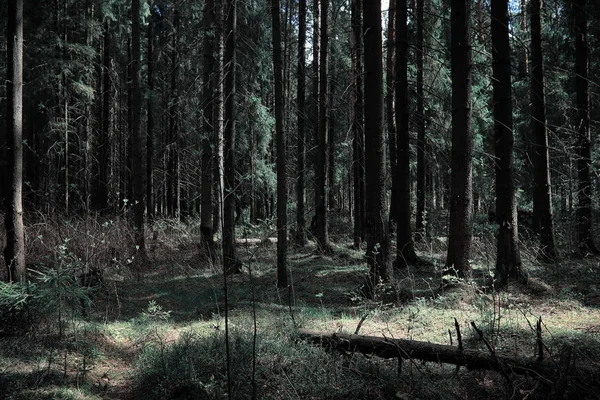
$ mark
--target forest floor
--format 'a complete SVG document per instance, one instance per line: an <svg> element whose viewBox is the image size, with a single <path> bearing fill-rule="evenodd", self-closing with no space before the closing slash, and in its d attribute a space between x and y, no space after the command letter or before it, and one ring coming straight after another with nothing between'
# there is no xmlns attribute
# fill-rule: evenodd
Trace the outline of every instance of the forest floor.
<svg viewBox="0 0 600 400"><path fill-rule="evenodd" d="M172 224L170 232L148 238L149 260L142 273L131 273L131 256L110 248L102 284L88 295L93 300L88 317L84 319L78 301L70 301L68 286L44 294L53 308L43 313L30 310L26 330L16 332L0 331L0 399L225 399L229 388L234 398L305 399L455 399L548 398L556 388L544 380L487 371L473 371L437 363L407 362L399 373L397 360L386 360L355 354L337 354L306 343L298 337L298 327L327 332L354 333L361 319L360 334L450 344L450 334L455 337L454 318L459 322L466 348L488 351L470 325L473 320L498 354L519 357L535 357L537 350L535 325L541 316L546 358L556 360L559 369L567 349L572 349L572 359L579 364L597 365L600 354L600 263L599 259L569 260L553 265L539 265L525 254L525 266L533 278L529 286L512 286L500 293L480 288L494 267L492 240L476 238L473 250L474 281L443 288L439 282L445 246L442 238L419 246L419 254L432 265L396 271L396 285L381 292L376 300L366 300L358 294L367 272L363 251L352 250L345 237L334 238L334 251L328 255L319 255L314 246L292 250L289 258L292 284L290 290L278 290L275 285L276 245L263 239L238 247L238 255L244 262L244 273L228 278L228 319L231 384L227 385L224 282L218 268L201 261L198 255L198 235ZM568 379L564 396L568 398L600 398L597 382L584 382ZM91 246L77 243L77 234L63 232L73 236L61 259L84 260L73 255ZM90 257L103 264L106 254L97 252ZM101 240L119 243L119 238L108 235ZM50 232L35 232L49 243ZM43 253L31 245L28 250L38 255Z"/></svg>

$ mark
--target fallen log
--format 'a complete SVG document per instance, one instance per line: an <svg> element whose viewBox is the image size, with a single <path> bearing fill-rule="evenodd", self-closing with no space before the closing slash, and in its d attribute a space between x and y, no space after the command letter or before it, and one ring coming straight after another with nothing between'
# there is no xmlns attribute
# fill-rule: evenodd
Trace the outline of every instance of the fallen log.
<svg viewBox="0 0 600 400"><path fill-rule="evenodd" d="M584 382L598 382L600 375L600 368L596 365L580 365L571 363L567 365L547 359L541 360L532 358L518 357L489 353L471 349L460 349L456 347L420 341L341 333L330 334L325 332L306 330L299 330L300 337L308 342L339 351L372 355L386 359L393 358L408 359L451 364L465 367L469 370L490 370L499 372L504 375L510 373L540 378L548 383L554 382L556 378L567 376L575 378Z"/></svg>

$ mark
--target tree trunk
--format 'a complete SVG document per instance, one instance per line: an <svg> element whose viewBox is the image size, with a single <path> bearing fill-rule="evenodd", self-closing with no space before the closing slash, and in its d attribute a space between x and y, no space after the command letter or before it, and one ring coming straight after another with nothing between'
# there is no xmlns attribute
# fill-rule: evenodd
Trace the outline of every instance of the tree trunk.
<svg viewBox="0 0 600 400"><path fill-rule="evenodd" d="M586 0L576 0L573 4L574 10L575 36L575 65L576 71L575 86L576 90L577 126L578 130L576 144L578 156L577 164L578 178L578 200L577 215L578 253L582 256L595 255L600 254L593 240L592 219L592 196L591 173L591 144L589 98L588 63L589 64L586 7Z"/></svg>
<svg viewBox="0 0 600 400"><path fill-rule="evenodd" d="M352 117L353 151L353 184L354 206L354 248L360 248L361 244L365 237L365 191L364 168L364 144L363 115L363 82L362 59L362 0L352 0L351 8L352 42L352 61L353 107Z"/></svg>
<svg viewBox="0 0 600 400"><path fill-rule="evenodd" d="M241 265L236 256L235 231L235 212L236 196L235 171L235 141L236 109L236 36L237 14L237 0L226 0L226 26L224 62L225 86L224 85L225 103L224 153L224 195L223 218L223 259L226 273L241 273Z"/></svg>
<svg viewBox="0 0 600 400"><path fill-rule="evenodd" d="M531 86L530 95L532 143L533 141L534 181L533 216L534 223L539 223L540 241L540 249L539 258L545 262L550 262L556 258L557 254L554 241L554 233L550 179L549 170L548 137L546 126L546 110L545 99L544 70L542 50L541 23L541 0L531 0L530 4L531 34Z"/></svg>
<svg viewBox="0 0 600 400"><path fill-rule="evenodd" d="M111 59L110 52L110 19L105 16L104 25L103 56L102 77L102 125L99 133L96 147L97 151L97 170L95 175L92 202L96 211L106 211L108 204L108 186L109 152L110 154L109 141L111 112L110 108L111 92L111 86L110 73L111 67L110 63Z"/></svg>
<svg viewBox="0 0 600 400"><path fill-rule="evenodd" d="M305 53L306 31L306 0L299 0L299 9L298 55L297 78L297 121L298 128L297 151L297 184L296 188L297 196L297 207L296 212L297 228L296 241L297 245L303 247L307 244L305 210L305 162L306 158L305 153L306 129L305 128L306 114L305 99L306 83L305 72L306 58Z"/></svg>
<svg viewBox="0 0 600 400"><path fill-rule="evenodd" d="M397 163L398 159L397 129L395 121L394 105L396 86L396 65L400 60L394 58L397 50L396 40L402 40L396 37L396 14L397 0L390 0L388 14L386 68L386 94L385 98L386 124L389 144L389 148L391 179L391 184L390 215L390 228L395 229L398 224L398 203L399 191L397 175L398 173ZM399 0L400 3L405 0Z"/></svg>
<svg viewBox="0 0 600 400"><path fill-rule="evenodd" d="M132 6L131 10L132 20L132 77L133 81L132 100L132 166L133 206L136 248L141 256L137 259L141 266L146 259L144 229L144 187L143 158L141 142L141 104L142 100L141 93L140 48L140 4L139 0L132 0Z"/></svg>
<svg viewBox="0 0 600 400"><path fill-rule="evenodd" d="M408 35L407 0L398 0L396 7L396 72L395 109L397 137L397 158L394 185L396 189L396 194L397 250L396 267L400 268L420 261L415 252L412 234L411 219L412 213L411 209L410 146L409 122L410 118L408 100Z"/></svg>
<svg viewBox="0 0 600 400"><path fill-rule="evenodd" d="M8 2L7 52L7 79L6 84L7 106L7 162L6 181L9 187L5 202L5 212L6 246L4 250L4 257L8 272L8 281L13 282L24 282L26 278L25 250L22 196L23 160L22 116L23 100L23 0L16 0Z"/></svg>
<svg viewBox="0 0 600 400"><path fill-rule="evenodd" d="M319 246L322 251L326 251L330 248L328 233L327 200L327 193L328 185L327 178L328 156L328 119L329 115L328 90L328 0L320 0L320 13L321 23L320 27L319 84L319 122L317 154L316 178L316 205L315 209L316 219L316 238Z"/></svg>
<svg viewBox="0 0 600 400"><path fill-rule="evenodd" d="M424 0L417 0L416 9L417 14L416 59L417 77L416 86L417 102L416 106L417 144L417 187L416 222L416 232L419 238L425 238L427 235L427 229L429 222L427 217L426 200L426 176L427 172L426 155L427 144L425 133L425 124L426 118L424 114L424 55L425 50L424 43Z"/></svg>
<svg viewBox="0 0 600 400"><path fill-rule="evenodd" d="M389 257L390 243L387 226L388 226L385 183L385 141L382 129L383 115L383 76L382 53L381 0L363 2L364 27L363 25L365 74L365 157L367 161L366 166L366 223L367 245L367 259L370 270L369 292L372 296L376 284L381 280L388 282L392 280L393 274Z"/></svg>
<svg viewBox="0 0 600 400"><path fill-rule="evenodd" d="M275 94L276 147L277 151L276 165L277 177L277 263L277 286L285 289L288 285L287 260L287 193L286 170L286 138L283 123L284 113L283 106L283 85L281 41L280 4L279 0L272 0L271 4L272 24L272 34Z"/></svg>
<svg viewBox="0 0 600 400"><path fill-rule="evenodd" d="M336 72L334 62L331 61L328 75L331 77L329 85L328 104L329 111L327 133L328 131L328 141L327 145L328 157L327 177L328 184L328 188L327 192L328 196L328 210L334 213L337 207L336 200L337 188L335 180L336 174L336 158L335 160L336 144L335 127L336 122L334 110L335 98L335 88ZM336 49L332 45L331 52L331 59L335 61L336 57L334 50ZM335 7L333 1L331 6Z"/></svg>
<svg viewBox="0 0 600 400"><path fill-rule="evenodd" d="M207 0L204 9L204 21L205 33L203 47L203 75L202 100L203 114L202 125L203 135L202 140L201 177L201 199L200 218L203 250L210 260L214 260L214 254L213 205L213 151L216 126L213 107L215 99L214 95L215 75L215 39L216 35L215 18L215 0Z"/></svg>
<svg viewBox="0 0 600 400"><path fill-rule="evenodd" d="M527 276L523 271L520 257L517 216L517 205L515 196L514 175L514 156L513 152L514 144L512 108L511 64L509 38L508 0L492 0L491 5L492 62L493 72L492 82L493 86L495 167L496 213L496 221L498 225L496 268L495 278L497 287L502 287L511 279L527 280Z"/></svg>
<svg viewBox="0 0 600 400"><path fill-rule="evenodd" d="M225 105L224 92L225 70L224 62L225 38L226 34L225 31L224 18L225 0L215 0L215 4L217 12L216 17L217 40L218 44L216 73L218 73L214 82L215 104L215 113L216 129L214 129L213 166L213 230L215 233L222 231L223 225L224 187L224 151Z"/></svg>
<svg viewBox="0 0 600 400"><path fill-rule="evenodd" d="M148 88L147 111L146 156L146 202L147 216L150 221L153 217L154 213L154 203L153 198L154 194L153 181L153 168L154 146L154 65L154 24L151 18L148 24L147 53L147 72Z"/></svg>
<svg viewBox="0 0 600 400"><path fill-rule="evenodd" d="M448 250L445 268L445 274L454 275L460 277L470 278L471 272L469 261L472 233L472 153L473 149L472 130L472 107L471 72L472 68L470 26L470 3L463 0L452 0L451 7L451 66L452 88L452 139L451 162L451 190Z"/></svg>

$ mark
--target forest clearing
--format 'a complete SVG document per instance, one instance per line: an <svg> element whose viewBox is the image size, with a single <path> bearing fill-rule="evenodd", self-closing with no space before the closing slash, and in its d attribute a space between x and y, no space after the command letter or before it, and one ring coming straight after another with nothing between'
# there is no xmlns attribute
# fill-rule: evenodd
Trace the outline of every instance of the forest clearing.
<svg viewBox="0 0 600 400"><path fill-rule="evenodd" d="M477 238L473 257L474 281L441 287L443 240L418 248L420 255L433 263L397 272L396 282L371 300L358 293L368 273L363 250L353 250L351 237L337 234L333 252L322 256L313 244L290 254L291 290L276 288L276 246L263 240L274 231L264 230L257 244L239 250L244 264L243 273L229 277L228 290L230 358L233 398L431 399L504 398L598 398L598 379L578 380L575 364L597 369L600 352L600 277L597 260L569 260L553 265L539 264L531 254L524 254L524 262L534 281L530 286L515 286L501 293L483 287L493 266L494 241L490 233ZM175 221L156 221L157 239L148 236L150 263L139 278L128 261L133 256L126 226L77 222L64 226L35 225L28 255L40 265L50 258L49 250L62 247L62 277L35 279L22 327L3 314L0 335L0 377L3 399L200 399L223 398L227 392L224 320L225 312L222 271L217 267L198 266L200 232ZM406 361L399 372L397 358L384 359L355 352L320 348L301 337L299 329L351 334L358 330L363 335L415 340L448 345L458 348L454 319L459 323L464 348L486 355L490 352L471 326L473 321L498 355L536 361L538 354L536 323L542 317L543 356L565 380L562 388L557 377L524 376L507 371L470 370L436 362ZM83 265L104 265L104 279L85 290L71 277ZM83 315L80 298L90 299L89 312ZM8 297L4 285L2 299Z"/></svg>

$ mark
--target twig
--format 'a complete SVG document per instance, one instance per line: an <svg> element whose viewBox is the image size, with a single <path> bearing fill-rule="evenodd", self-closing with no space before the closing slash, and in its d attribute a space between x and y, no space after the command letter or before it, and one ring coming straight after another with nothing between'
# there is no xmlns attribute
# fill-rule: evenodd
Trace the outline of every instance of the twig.
<svg viewBox="0 0 600 400"><path fill-rule="evenodd" d="M541 361L544 359L544 346L542 338L542 317L540 316L537 322L536 327L537 340L538 356L538 360Z"/></svg>
<svg viewBox="0 0 600 400"><path fill-rule="evenodd" d="M488 341L484 336L482 331L478 328L474 322L475 321L471 321L471 325L477 333L480 338L485 344L488 349L493 356L495 357L496 355L494 350Z"/></svg>
<svg viewBox="0 0 600 400"><path fill-rule="evenodd" d="M448 331L450 342L451 347L453 344L453 342L452 333L450 329L448 329Z"/></svg>
<svg viewBox="0 0 600 400"><path fill-rule="evenodd" d="M362 317L357 326L354 333L356 335L358 334L362 325L368 316L368 313Z"/></svg>
<svg viewBox="0 0 600 400"><path fill-rule="evenodd" d="M455 327L457 334L458 347L462 352L463 348L462 338L461 334L459 324L456 318L455 319Z"/></svg>

